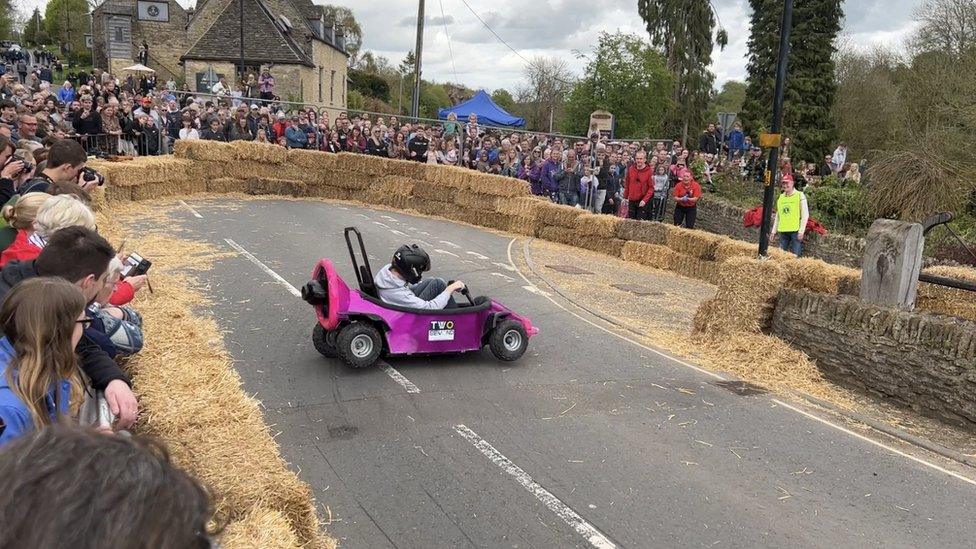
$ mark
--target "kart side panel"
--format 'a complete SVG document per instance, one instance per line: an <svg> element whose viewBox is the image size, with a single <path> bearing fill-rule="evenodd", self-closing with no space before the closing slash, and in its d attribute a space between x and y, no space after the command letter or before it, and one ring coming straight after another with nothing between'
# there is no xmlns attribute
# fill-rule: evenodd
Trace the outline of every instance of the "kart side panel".
<svg viewBox="0 0 976 549"><path fill-rule="evenodd" d="M486 320L492 309L465 314L444 315L435 310L428 312L406 312L387 309L362 299L357 292L350 292L348 316L366 316L370 318L379 318L389 329L385 332L390 354L413 354L462 352L480 349Z"/></svg>

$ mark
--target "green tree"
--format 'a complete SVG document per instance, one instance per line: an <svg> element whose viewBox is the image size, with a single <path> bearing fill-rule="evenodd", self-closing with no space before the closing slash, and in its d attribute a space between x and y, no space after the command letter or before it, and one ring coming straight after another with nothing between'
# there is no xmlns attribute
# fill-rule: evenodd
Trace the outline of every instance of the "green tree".
<svg viewBox="0 0 976 549"><path fill-rule="evenodd" d="M351 9L345 7L326 4L322 6L323 13L325 18L326 24L333 22L339 30L343 33L345 41L345 48L349 56L349 66L356 66L362 44L363 36L362 30Z"/></svg>
<svg viewBox="0 0 976 549"><path fill-rule="evenodd" d="M25 44L33 46L38 45L45 45L50 43L50 38L47 32L45 20L41 14L39 8L36 7L30 18L26 22L22 35L22 38Z"/></svg>
<svg viewBox="0 0 976 549"><path fill-rule="evenodd" d="M588 133L590 114L596 109L606 109L615 115L616 136L627 138L644 138L660 135L662 119L671 110L673 82L662 55L637 35L620 33L612 34L602 32L595 47L583 72L585 76L575 86L568 99L561 125L562 131L566 133L584 135Z"/></svg>
<svg viewBox="0 0 976 549"><path fill-rule="evenodd" d="M716 19L710 0L638 0L638 11L645 23L653 45L662 49L666 58L666 66L675 78L672 97L675 108L669 112L664 125L664 131L683 135L683 140L687 142L690 129L699 127L703 124L714 81L714 74L707 69L712 60L711 56L715 44L723 49L729 40L724 28L715 33Z"/></svg>
<svg viewBox="0 0 976 549"><path fill-rule="evenodd" d="M438 109L447 107L451 105L450 97L442 85L421 81L420 110L419 116L422 118L437 118Z"/></svg>
<svg viewBox="0 0 976 549"><path fill-rule="evenodd" d="M835 41L843 14L840 0L797 0L794 9L783 113L783 134L792 138L794 159L815 161L831 150L837 135L834 122L830 115L834 101L836 89L834 55ZM782 9L782 2L775 0L749 0L753 10L750 32L747 95L740 117L747 132L758 133L769 127L771 123Z"/></svg>
<svg viewBox="0 0 976 549"><path fill-rule="evenodd" d="M516 99L521 111L519 115L525 119L527 130L548 131L558 126L566 99L573 86L572 81L574 77L569 68L569 64L565 59L553 57L536 57L529 62L524 69L526 83L517 90Z"/></svg>
<svg viewBox="0 0 976 549"><path fill-rule="evenodd" d="M51 0L47 3L44 15L44 22L47 32L51 39L60 44L64 53L71 59L83 59L88 56L84 35L89 32L90 26L89 7L86 0Z"/></svg>
<svg viewBox="0 0 976 549"><path fill-rule="evenodd" d="M717 113L721 112L732 113L739 113L745 100L746 94L746 84L738 81L731 80L724 83L721 90L712 99L709 105L707 120L715 120Z"/></svg>
<svg viewBox="0 0 976 549"><path fill-rule="evenodd" d="M11 0L0 0L0 39L12 39L17 26L15 20L16 12L16 8Z"/></svg>
<svg viewBox="0 0 976 549"><path fill-rule="evenodd" d="M500 107L510 113L512 113L517 108L515 100L511 93L503 88L497 88L491 95L492 100Z"/></svg>
<svg viewBox="0 0 976 549"><path fill-rule="evenodd" d="M381 77L375 74L351 68L348 72L351 88L360 92L363 96L376 98L388 102L390 99L390 91L388 82Z"/></svg>

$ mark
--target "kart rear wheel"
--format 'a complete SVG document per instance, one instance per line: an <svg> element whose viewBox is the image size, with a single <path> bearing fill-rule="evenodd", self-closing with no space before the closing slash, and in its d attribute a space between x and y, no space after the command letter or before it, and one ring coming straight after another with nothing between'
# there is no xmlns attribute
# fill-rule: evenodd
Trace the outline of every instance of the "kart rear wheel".
<svg viewBox="0 0 976 549"><path fill-rule="evenodd" d="M353 322L340 330L336 339L336 346L340 359L349 366L355 368L362 368L372 366L379 359L383 349L383 341L379 332L373 325L361 322Z"/></svg>
<svg viewBox="0 0 976 549"><path fill-rule="evenodd" d="M334 358L338 356L338 352L336 346L337 333L334 331L327 331L317 322L313 329L312 338L313 344L315 348L319 353L328 358Z"/></svg>
<svg viewBox="0 0 976 549"><path fill-rule="evenodd" d="M505 361L512 361L516 360L522 356L527 348L528 342L528 336L521 322L513 320L504 320L495 327L489 339L489 348L491 352L498 360Z"/></svg>

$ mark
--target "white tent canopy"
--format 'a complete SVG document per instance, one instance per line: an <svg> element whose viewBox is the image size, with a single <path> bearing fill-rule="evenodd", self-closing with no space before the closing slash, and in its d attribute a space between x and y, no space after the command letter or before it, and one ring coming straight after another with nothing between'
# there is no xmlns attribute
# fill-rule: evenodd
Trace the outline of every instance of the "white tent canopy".
<svg viewBox="0 0 976 549"><path fill-rule="evenodd" d="M135 64L133 65L122 69L123 71L144 72L149 72L151 73L156 71L142 64Z"/></svg>

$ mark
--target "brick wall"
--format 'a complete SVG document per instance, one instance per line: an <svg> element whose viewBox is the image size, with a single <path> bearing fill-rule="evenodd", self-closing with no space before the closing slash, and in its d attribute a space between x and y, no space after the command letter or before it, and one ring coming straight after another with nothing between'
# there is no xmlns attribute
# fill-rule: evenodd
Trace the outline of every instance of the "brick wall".
<svg viewBox="0 0 976 549"><path fill-rule="evenodd" d="M853 297L826 295L794 290L782 290L777 300L772 325L774 334L816 359L818 367L829 377L839 382L860 388L894 403L910 407L917 411L969 429L976 429L976 323L935 315L898 311L861 303Z"/></svg>
<svg viewBox="0 0 976 549"><path fill-rule="evenodd" d="M747 210L712 194L705 194L699 202L696 228L742 240L758 243L759 237L759 228L744 228L743 217ZM860 269L864 246L863 239L840 234L829 233L823 236L814 234L809 235L804 245L804 256L817 258L832 263ZM674 201L670 199L665 219L670 219L673 214Z"/></svg>

